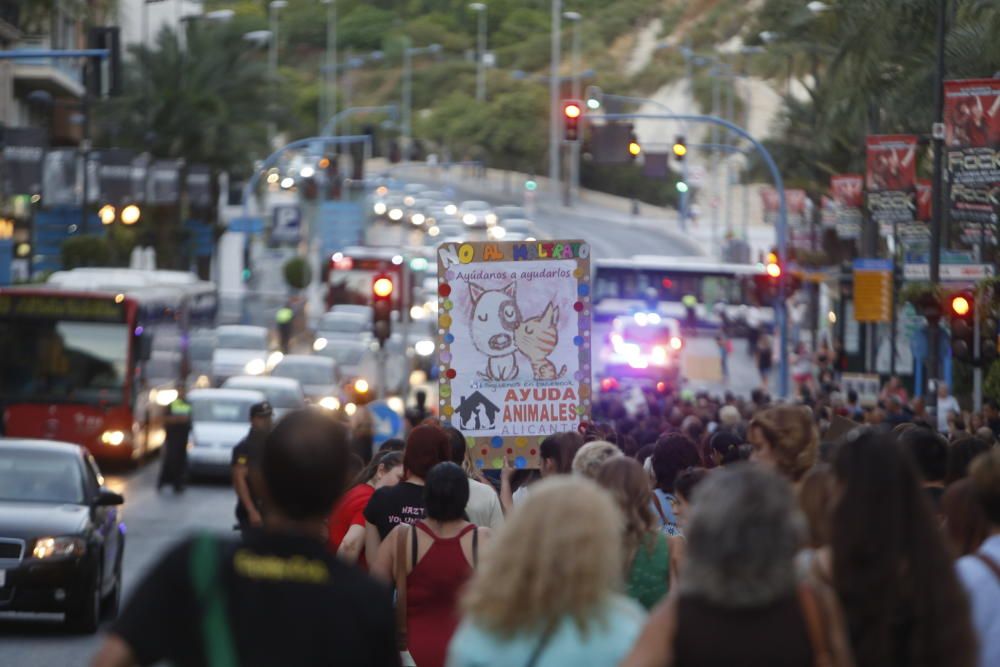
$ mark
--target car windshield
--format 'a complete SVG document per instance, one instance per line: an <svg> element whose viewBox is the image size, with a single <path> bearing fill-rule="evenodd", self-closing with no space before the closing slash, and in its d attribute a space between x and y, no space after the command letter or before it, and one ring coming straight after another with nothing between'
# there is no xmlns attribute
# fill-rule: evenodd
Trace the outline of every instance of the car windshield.
<svg viewBox="0 0 1000 667"><path fill-rule="evenodd" d="M502 207L496 211L501 219L526 218L527 216L524 209L517 207Z"/></svg>
<svg viewBox="0 0 1000 667"><path fill-rule="evenodd" d="M332 343L322 350L323 355L334 359L338 365L351 366L357 365L362 361L366 348L362 345L343 345Z"/></svg>
<svg viewBox="0 0 1000 667"><path fill-rule="evenodd" d="M218 337L217 348L222 349L255 350L262 350L267 349L266 334L246 333L226 332L220 333Z"/></svg>
<svg viewBox="0 0 1000 667"><path fill-rule="evenodd" d="M248 423L250 406L254 403L252 401L225 399L206 399L195 399L191 400L192 410L192 420L196 422L213 422Z"/></svg>
<svg viewBox="0 0 1000 667"><path fill-rule="evenodd" d="M62 452L38 451L0 448L0 501L59 503L81 504L84 500L82 472L79 463L73 455Z"/></svg>
<svg viewBox="0 0 1000 667"><path fill-rule="evenodd" d="M332 384L334 380L332 368L324 364L294 363L281 362L272 370L272 376L296 379L304 385L325 385Z"/></svg>
<svg viewBox="0 0 1000 667"><path fill-rule="evenodd" d="M463 204L462 208L466 210L485 210L489 208L489 204L484 201L468 201Z"/></svg>
<svg viewBox="0 0 1000 667"><path fill-rule="evenodd" d="M129 327L125 324L53 320L26 320L11 319L0 321L0 347L4 352L0 357L0 399L45 402L121 403L124 396L123 388L128 374Z"/></svg>
<svg viewBox="0 0 1000 667"><path fill-rule="evenodd" d="M323 332L346 333L358 333L364 330L366 324L364 318L351 315L347 316L342 314L324 316L321 321L318 329Z"/></svg>
<svg viewBox="0 0 1000 667"><path fill-rule="evenodd" d="M270 383L257 385L249 383L245 384L233 384L227 383L225 388L235 388L259 391L265 395L267 399L275 408L292 409L300 407L303 403L303 397L301 393L291 388L272 385Z"/></svg>

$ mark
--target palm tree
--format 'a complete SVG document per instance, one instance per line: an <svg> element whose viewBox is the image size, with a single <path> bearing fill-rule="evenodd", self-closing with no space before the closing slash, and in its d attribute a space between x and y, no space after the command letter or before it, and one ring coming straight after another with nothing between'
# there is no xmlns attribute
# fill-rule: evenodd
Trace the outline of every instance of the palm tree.
<svg viewBox="0 0 1000 667"><path fill-rule="evenodd" d="M148 152L161 158L180 158L239 173L249 171L253 160L266 150L266 113L271 91L264 63L254 54L238 32L225 26L192 24L187 25L183 42L177 32L165 29L157 36L154 48L143 46L134 47L125 68L124 94L104 103L97 117L115 144Z"/></svg>

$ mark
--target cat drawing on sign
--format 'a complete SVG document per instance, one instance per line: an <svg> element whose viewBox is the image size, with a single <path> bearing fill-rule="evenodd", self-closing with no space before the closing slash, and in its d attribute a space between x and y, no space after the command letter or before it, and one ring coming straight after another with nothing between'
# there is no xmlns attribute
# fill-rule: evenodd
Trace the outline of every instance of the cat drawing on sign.
<svg viewBox="0 0 1000 667"><path fill-rule="evenodd" d="M539 316L521 321L515 331L515 341L517 349L529 359L535 380L554 380L561 379L568 369L565 364L557 372L556 365L548 358L555 349L558 343L559 308L555 306L550 302Z"/></svg>
<svg viewBox="0 0 1000 667"><path fill-rule="evenodd" d="M473 307L472 318L470 322L471 339L475 348L487 357L486 370L477 372L478 376L486 380L503 381L517 379L519 371L516 355L517 349L514 338L514 334L522 319L516 300L516 283L512 282L500 289L492 290L470 282L469 286Z"/></svg>

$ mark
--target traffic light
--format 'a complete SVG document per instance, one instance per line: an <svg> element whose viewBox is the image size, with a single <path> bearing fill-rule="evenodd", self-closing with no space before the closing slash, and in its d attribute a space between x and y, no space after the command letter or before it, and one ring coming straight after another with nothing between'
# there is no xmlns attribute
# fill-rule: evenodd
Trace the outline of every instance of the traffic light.
<svg viewBox="0 0 1000 667"><path fill-rule="evenodd" d="M89 95L96 98L120 95L122 86L121 47L120 30L118 26L90 27L87 34L87 45L89 49L104 49L108 51L107 56L103 58L97 57L88 59L84 67L86 88Z"/></svg>
<svg viewBox="0 0 1000 667"><path fill-rule="evenodd" d="M765 265L765 271L768 276L773 279L780 279L782 272L782 268L778 260L777 254L772 252L768 254L767 261Z"/></svg>
<svg viewBox="0 0 1000 667"><path fill-rule="evenodd" d="M629 140L627 150L631 160L635 160L641 152L641 146L634 131L632 131L629 136Z"/></svg>
<svg viewBox="0 0 1000 667"><path fill-rule="evenodd" d="M786 299L799 289L801 282L801 278L786 270L776 253L770 252L762 266L763 272L754 275L754 285L758 304L764 306L773 304L777 299L783 287L783 295Z"/></svg>
<svg viewBox="0 0 1000 667"><path fill-rule="evenodd" d="M974 353L974 343L975 299L971 291L962 291L949 295L947 305L951 334L951 351L954 359L971 363L976 361Z"/></svg>
<svg viewBox="0 0 1000 667"><path fill-rule="evenodd" d="M676 159L680 162L684 160L688 151L685 138L683 135L676 135L674 143L672 147L672 152Z"/></svg>
<svg viewBox="0 0 1000 667"><path fill-rule="evenodd" d="M568 100L563 103L564 137L564 141L569 142L575 142L579 140L579 126L580 120L583 114L583 105L577 100Z"/></svg>
<svg viewBox="0 0 1000 667"><path fill-rule="evenodd" d="M676 190L680 193L686 193L689 191L689 187L686 181L679 179L676 184Z"/></svg>
<svg viewBox="0 0 1000 667"><path fill-rule="evenodd" d="M380 274L375 276L372 283L373 315L373 333L380 346L384 346L391 334L392 299L395 285L392 276L385 274Z"/></svg>

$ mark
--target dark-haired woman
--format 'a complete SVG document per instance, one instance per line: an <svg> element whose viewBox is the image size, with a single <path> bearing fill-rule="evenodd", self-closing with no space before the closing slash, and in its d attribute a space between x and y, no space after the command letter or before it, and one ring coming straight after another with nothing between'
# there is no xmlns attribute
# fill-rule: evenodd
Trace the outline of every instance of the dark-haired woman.
<svg viewBox="0 0 1000 667"><path fill-rule="evenodd" d="M328 520L328 544L330 549L345 561L357 564L363 568L368 567L364 553L365 538L365 524L364 511L375 491L382 488L395 486L400 481L403 471L403 454L399 451L388 451L375 457L358 475L353 486L335 507Z"/></svg>
<svg viewBox="0 0 1000 667"><path fill-rule="evenodd" d="M459 621L457 608L459 591L472 574L478 553L489 533L488 529L475 526L465 519L465 509L469 496L469 482L465 473L457 464L446 462L434 467L427 476L424 491L426 517L412 526L402 525L394 528L379 549L377 560L372 569L374 575L397 586L398 626L406 629L406 647L417 667L443 667L448 645Z"/></svg>
<svg viewBox="0 0 1000 667"><path fill-rule="evenodd" d="M541 465L538 471L540 477L547 477L560 474L568 474L572 472L572 465L577 452L584 445L584 439L579 433L571 431L548 436L542 442L539 448L539 453ZM501 503L505 513L511 512L515 504L522 501L527 495L531 480L519 480L520 473L535 472L515 470L508 460L501 472Z"/></svg>
<svg viewBox="0 0 1000 667"><path fill-rule="evenodd" d="M395 527L403 523L414 524L424 516L424 479L434 466L450 459L450 441L443 429L435 425L423 425L415 428L409 434L403 454L403 478L397 485L377 490L371 497L364 511L365 522L365 554L369 564L373 563L381 543Z"/></svg>
<svg viewBox="0 0 1000 667"><path fill-rule="evenodd" d="M650 461L656 484L654 491L656 513L660 519L663 532L672 536L679 536L683 534L680 525L680 503L675 494L675 481L678 474L687 468L701 466L701 459L696 444L683 435L675 433L662 436L656 443L656 447Z"/></svg>
<svg viewBox="0 0 1000 667"><path fill-rule="evenodd" d="M817 563L833 583L846 615L849 636L858 667L937 667L972 667L976 662L976 649L968 602L955 573L952 557L913 462L891 435L859 430L851 433L838 448L833 465L839 495L832 512L830 561L821 557Z"/></svg>

